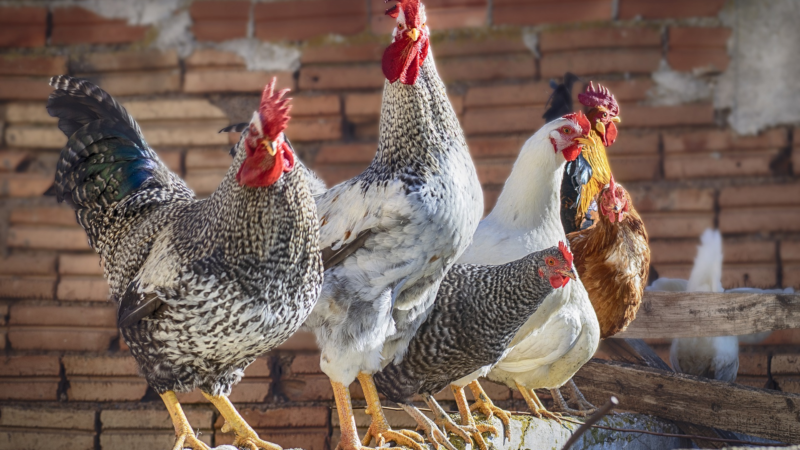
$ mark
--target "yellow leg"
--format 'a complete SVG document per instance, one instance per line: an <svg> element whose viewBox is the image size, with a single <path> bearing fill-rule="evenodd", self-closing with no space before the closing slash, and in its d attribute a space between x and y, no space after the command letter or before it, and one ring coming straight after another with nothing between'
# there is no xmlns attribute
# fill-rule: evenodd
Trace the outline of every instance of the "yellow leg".
<svg viewBox="0 0 800 450"><path fill-rule="evenodd" d="M331 381L340 421L341 438L337 449L348 450L353 450L364 449L358 437L355 419L353 415L351 399L348 387L341 383L337 382Z"/></svg>
<svg viewBox="0 0 800 450"><path fill-rule="evenodd" d="M500 419L504 426L505 439L510 439L510 413L494 405L477 380L469 384L469 387L475 400L470 409L472 412L478 410L485 415L488 419L495 415Z"/></svg>
<svg viewBox="0 0 800 450"><path fill-rule="evenodd" d="M483 437L482 432L490 432L495 435L499 435L498 431L494 426L487 424L477 424L471 414L470 410L463 388L455 385L450 385L451 389L454 395L462 421L462 425L466 428L471 430L470 435L480 450L488 450L488 446Z"/></svg>
<svg viewBox="0 0 800 450"><path fill-rule="evenodd" d="M175 444L172 450L182 450L188 447L197 450L209 450L208 446L197 438L183 411L181 406L177 399L176 394L172 391L168 391L160 395L167 408L174 426L177 439Z"/></svg>
<svg viewBox="0 0 800 450"><path fill-rule="evenodd" d="M378 447L382 446L388 441L393 441L399 445L409 447L415 450L424 450L422 436L410 430L402 430L396 431L392 430L386 419L381 406L379 396L371 375L363 372L358 373L358 379L364 393L367 404L366 413L371 416L372 420L369 428L361 444L366 446L374 439Z"/></svg>
<svg viewBox="0 0 800 450"><path fill-rule="evenodd" d="M517 387L523 396L530 409L535 416L539 418L548 418L557 421L560 425L561 421L561 417L559 414L548 411L541 402L533 389L529 389L516 382Z"/></svg>
<svg viewBox="0 0 800 450"><path fill-rule="evenodd" d="M281 446L262 440L258 435L241 416L234 406L226 396L213 396L205 392L201 391L205 397L213 404L224 418L226 422L222 429L222 432L228 432L233 430L235 434L234 445L238 448L247 448L251 450L265 449L266 450L282 450Z"/></svg>

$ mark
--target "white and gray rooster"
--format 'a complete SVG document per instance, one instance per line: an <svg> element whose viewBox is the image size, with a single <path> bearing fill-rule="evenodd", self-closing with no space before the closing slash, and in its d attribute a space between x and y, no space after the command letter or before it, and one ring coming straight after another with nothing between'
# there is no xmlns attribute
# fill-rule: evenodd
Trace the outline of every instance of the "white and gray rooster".
<svg viewBox="0 0 800 450"><path fill-rule="evenodd" d="M422 436L406 430L397 432L390 429L382 412L372 376L388 363L401 360L407 346L433 302L440 283L448 270L470 243L483 211L482 191L463 134L429 51L429 34L423 5L417 0L403 0L385 13L397 19L392 42L383 55L383 70L386 77L382 105L378 149L374 160L362 174L332 188L316 199L320 220L320 238L326 270L322 294L306 325L315 332L321 351L321 369L331 378L341 423L341 448L352 450L360 447L347 386L357 378L362 384L373 420L363 444L367 446L373 437L379 446L389 440L421 450Z"/></svg>

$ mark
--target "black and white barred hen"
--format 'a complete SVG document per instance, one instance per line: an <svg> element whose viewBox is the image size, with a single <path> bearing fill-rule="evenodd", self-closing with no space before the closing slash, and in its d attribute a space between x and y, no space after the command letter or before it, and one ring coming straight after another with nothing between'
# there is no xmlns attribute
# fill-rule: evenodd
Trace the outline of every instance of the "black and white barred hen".
<svg viewBox="0 0 800 450"><path fill-rule="evenodd" d="M368 168L361 174L330 189L317 199L320 222L320 239L326 264L325 281L319 302L306 323L315 333L321 350L321 369L331 379L342 429L341 446L346 450L355 450L362 446L357 434L347 386L357 378L362 383L373 421L362 445L367 445L373 437L379 444L388 440L420 450L422 437L407 430L397 432L389 429L371 376L387 364L400 358L433 302L441 280L470 242L483 210L482 191L463 133L429 51L429 36L423 5L417 0L402 0L386 13L398 19L392 41L383 55L383 72L387 79L384 87L377 154Z"/></svg>
<svg viewBox="0 0 800 450"><path fill-rule="evenodd" d="M108 94L91 83L66 76L55 76L50 82L55 89L47 103L48 112L59 119L59 127L69 138L58 163L55 184L58 199L70 203L92 246L101 256L112 299L118 306L118 322L122 334L149 385L162 396L174 424L178 441L174 448L208 449L195 436L174 394L198 388L215 405L236 434L236 444L250 448L281 449L277 445L262 441L226 398L247 367L259 355L282 343L299 328L314 306L321 288L322 274L315 203L305 173L282 134L288 122L288 99L283 99L284 91L273 93L274 81L265 88L259 109L237 145L234 161L216 192L200 201L179 177L168 169L147 144L135 120Z"/></svg>
<svg viewBox="0 0 800 450"><path fill-rule="evenodd" d="M570 279L575 279L572 262L572 254L562 241L558 247L551 247L506 264L496 266L463 264L456 265L450 270L441 284L432 310L409 344L402 361L390 364L373 377L378 390L390 400L398 403L429 433L429 439L452 450L452 446L442 433L411 404L412 396L420 394L434 412L437 424L460 435L469 443L471 434L482 450L488 448L482 436L481 431L497 431L492 427L477 426L472 417L463 389L453 389L461 416L463 428L454 426L432 396L451 384L462 388L486 373L509 351L508 347L513 337L553 290L565 286Z"/></svg>

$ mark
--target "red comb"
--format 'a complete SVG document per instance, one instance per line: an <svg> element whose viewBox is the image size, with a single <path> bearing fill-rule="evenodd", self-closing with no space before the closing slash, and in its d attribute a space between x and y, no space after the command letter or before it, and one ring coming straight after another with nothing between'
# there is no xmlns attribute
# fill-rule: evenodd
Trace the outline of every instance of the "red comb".
<svg viewBox="0 0 800 450"><path fill-rule="evenodd" d="M582 111L577 111L579 112L567 114L562 117L577 123L581 127L583 136L588 136L591 128L590 123L588 119Z"/></svg>
<svg viewBox="0 0 800 450"><path fill-rule="evenodd" d="M573 256L566 244L562 241L559 241L559 249L567 263L571 266L573 262Z"/></svg>
<svg viewBox="0 0 800 450"><path fill-rule="evenodd" d="M616 194L617 186L614 179L613 174L610 176L609 189L612 199L616 200Z"/></svg>
<svg viewBox="0 0 800 450"><path fill-rule="evenodd" d="M287 127L290 117L288 113L291 107L289 103L291 99L282 97L291 89L284 89L278 92L274 92L274 88L277 80L274 76L271 81L265 88L262 95L259 111L261 116L263 132L268 137L270 141L274 141Z"/></svg>
<svg viewBox="0 0 800 450"><path fill-rule="evenodd" d="M610 113L612 117L619 115L619 107L615 98L611 92L607 88L600 85L599 84L596 90L592 83L590 80L590 85L587 87L585 92L578 95L579 102L588 107L595 107L602 106Z"/></svg>

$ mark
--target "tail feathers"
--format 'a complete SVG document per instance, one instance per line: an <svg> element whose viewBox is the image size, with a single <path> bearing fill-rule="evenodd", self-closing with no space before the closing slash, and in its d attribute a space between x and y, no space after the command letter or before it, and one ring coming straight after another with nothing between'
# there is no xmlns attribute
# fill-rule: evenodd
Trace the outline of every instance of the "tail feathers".
<svg viewBox="0 0 800 450"><path fill-rule="evenodd" d="M553 86L554 90L548 101L548 108L542 117L548 122L559 118L566 114L573 112L572 91L573 84L580 79L577 76L567 71L564 76L563 82L557 85Z"/></svg>
<svg viewBox="0 0 800 450"><path fill-rule="evenodd" d="M722 262L723 258L722 245L722 238L719 230L707 229L701 236L701 244L698 248L698 251L687 286L687 291L692 292L723 292L721 281L722 275Z"/></svg>

